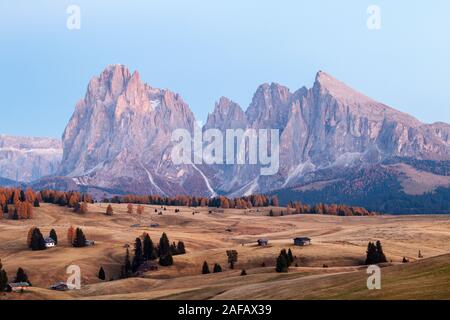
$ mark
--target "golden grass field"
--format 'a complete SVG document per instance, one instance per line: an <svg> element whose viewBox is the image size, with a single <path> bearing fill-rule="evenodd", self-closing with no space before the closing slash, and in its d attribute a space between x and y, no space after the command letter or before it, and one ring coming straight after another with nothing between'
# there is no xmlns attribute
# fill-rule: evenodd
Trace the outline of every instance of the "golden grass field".
<svg viewBox="0 0 450 320"><path fill-rule="evenodd" d="M24 292L2 294L0 299L398 299L450 299L450 216L433 215L413 216L341 217L312 215L294 215L279 217L266 216L270 208L246 210L228 209L223 212L208 213L208 208L177 207L182 212L174 213L175 207L168 207L161 216L153 211L161 206L146 206L144 215L127 214L127 204L113 204L114 216L105 216L106 204L91 204L86 215L74 214L70 209L42 203L40 208L35 208L33 220L0 220L0 257L11 281L19 266L25 269L33 286ZM183 240L188 254L174 256L174 265L146 273L143 277L117 280L125 252L124 245L133 243L143 232L148 232L154 242L158 242L162 232L166 232L170 241ZM381 240L389 263L382 268L382 290L368 290L366 286L367 274L363 264L368 241ZM30 251L25 243L30 226L38 226L46 237L52 227L57 231L59 243L57 247L43 251ZM63 292L48 290L50 285L67 279L66 268L73 264L79 265L82 273L82 289ZM71 226L81 226L88 239L95 240L95 247L73 248L68 245L66 237L67 229ZM275 261L281 248L291 248L296 260L287 274L275 273ZM212 271L213 263L220 263L225 272L201 275L201 266L206 259ZM238 261L233 271L228 269L226 250L238 250ZM312 240L312 246L295 247L292 240L295 236L309 236ZM100 265L105 269L107 280L114 277L115 281L100 281L97 276ZM255 241L260 238L269 238L269 247L258 247ZM400 263L405 255L412 262L405 264ZM149 228L150 223L159 223L159 228ZM248 276L240 276L241 269L246 269ZM419 249L424 257L418 258ZM137 223L141 227L131 227Z"/></svg>

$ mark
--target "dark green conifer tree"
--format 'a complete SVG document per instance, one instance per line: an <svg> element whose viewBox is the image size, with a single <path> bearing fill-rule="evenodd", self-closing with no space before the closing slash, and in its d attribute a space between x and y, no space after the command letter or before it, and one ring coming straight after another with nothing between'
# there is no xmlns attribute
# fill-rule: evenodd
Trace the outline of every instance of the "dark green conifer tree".
<svg viewBox="0 0 450 320"><path fill-rule="evenodd" d="M283 255L287 263L288 267L291 265L291 262L288 254L286 250L284 249L282 249L280 253L281 254Z"/></svg>
<svg viewBox="0 0 450 320"><path fill-rule="evenodd" d="M73 243L73 247L85 247L86 245L86 239L84 234L81 228L77 228L76 231L75 237Z"/></svg>
<svg viewBox="0 0 450 320"><path fill-rule="evenodd" d="M58 238L55 230L53 229L51 229L49 236L51 238L54 240L56 246L58 243Z"/></svg>
<svg viewBox="0 0 450 320"><path fill-rule="evenodd" d="M184 254L186 253L185 246L183 241L179 241L177 245L177 250L178 254Z"/></svg>
<svg viewBox="0 0 450 320"><path fill-rule="evenodd" d="M168 253L170 253L170 243L168 238L166 234L167 233L163 233L160 239L159 246L159 251L160 256L162 256Z"/></svg>
<svg viewBox="0 0 450 320"><path fill-rule="evenodd" d="M143 259L146 260L153 260L157 258L157 255L153 242L148 234L146 234L144 238L143 245Z"/></svg>
<svg viewBox="0 0 450 320"><path fill-rule="evenodd" d="M382 248L381 242L377 240L376 245L378 259L378 263L383 263L387 262L387 260Z"/></svg>
<svg viewBox="0 0 450 320"><path fill-rule="evenodd" d="M17 271L15 280L13 281L16 283L21 282L25 282L31 285L31 284L26 273L25 272L20 266Z"/></svg>
<svg viewBox="0 0 450 320"><path fill-rule="evenodd" d="M294 258L291 250L289 247L288 252L288 259L291 265L294 261Z"/></svg>
<svg viewBox="0 0 450 320"><path fill-rule="evenodd" d="M281 251L276 262L276 272L280 272L279 273L288 271L288 262L286 256L286 254L283 254Z"/></svg>
<svg viewBox="0 0 450 320"><path fill-rule="evenodd" d="M126 252L126 254L124 260L124 264L122 267L122 271L121 278L125 278L129 276L131 272L131 265L129 253L129 249L127 247Z"/></svg>
<svg viewBox="0 0 450 320"><path fill-rule="evenodd" d="M207 261L204 261L202 268L202 274L209 274L210 272L209 267Z"/></svg>
<svg viewBox="0 0 450 320"><path fill-rule="evenodd" d="M32 235L31 242L30 246L33 251L44 250L46 249L46 246L44 238L42 234L39 229L40 228L34 228Z"/></svg>
<svg viewBox="0 0 450 320"><path fill-rule="evenodd" d="M4 292L8 283L8 278L5 270L3 270L3 266L0 258L0 292Z"/></svg>
<svg viewBox="0 0 450 320"><path fill-rule="evenodd" d="M136 238L135 242L134 255L133 261L132 264L132 271L135 272L136 272L143 261L143 256L142 243L140 238Z"/></svg>
<svg viewBox="0 0 450 320"><path fill-rule="evenodd" d="M160 256L159 260L159 264L163 266L169 266L173 264L173 258L171 252L171 248L169 240L166 234L167 233L163 233L160 239L159 246L159 256Z"/></svg>
<svg viewBox="0 0 450 320"><path fill-rule="evenodd" d="M222 272L222 268L221 268L220 264L218 264L216 263L213 268L213 273L215 273Z"/></svg>
<svg viewBox="0 0 450 320"><path fill-rule="evenodd" d="M103 268L101 266L98 273L98 278L101 280L105 280L106 278L105 272Z"/></svg>

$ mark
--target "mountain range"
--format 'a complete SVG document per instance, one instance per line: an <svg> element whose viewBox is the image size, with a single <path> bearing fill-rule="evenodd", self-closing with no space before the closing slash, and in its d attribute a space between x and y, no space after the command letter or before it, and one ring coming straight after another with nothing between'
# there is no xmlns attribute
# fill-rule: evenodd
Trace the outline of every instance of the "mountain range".
<svg viewBox="0 0 450 320"><path fill-rule="evenodd" d="M57 173L63 152L61 141L57 139L26 137L17 137L0 135L0 178L4 179L1 185L6 185L6 179L10 179L9 184L13 184L17 181L28 183L44 176L51 175Z"/></svg>
<svg viewBox="0 0 450 320"><path fill-rule="evenodd" d="M0 136L0 176L4 184L19 181L37 188L54 188L87 190L100 196L121 193L173 195L184 194L209 197L218 195L239 196L258 193L277 194L283 203L293 200L315 203L320 202L343 202L353 205L363 205L373 210L398 213L450 212L450 125L445 123L425 124L411 116L371 99L324 72L319 71L311 88L303 87L293 92L278 83L263 84L258 87L248 108L244 111L240 105L225 97L219 99L202 129L280 129L280 166L277 175L261 176L259 165L223 165L189 164L175 165L171 159L171 133L180 128L193 132L197 123L194 115L180 95L169 90L154 88L143 82L137 71L131 73L124 65L111 65L89 82L85 96L78 102L60 141L48 139Z"/></svg>

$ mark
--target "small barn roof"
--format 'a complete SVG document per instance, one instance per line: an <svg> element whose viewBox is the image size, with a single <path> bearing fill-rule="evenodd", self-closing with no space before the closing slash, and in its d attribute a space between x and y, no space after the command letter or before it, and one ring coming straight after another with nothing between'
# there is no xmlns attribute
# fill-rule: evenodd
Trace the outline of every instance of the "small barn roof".
<svg viewBox="0 0 450 320"><path fill-rule="evenodd" d="M43 240L47 243L55 243L55 240L54 239L50 237L47 237Z"/></svg>
<svg viewBox="0 0 450 320"><path fill-rule="evenodd" d="M16 283L9 283L8 285L12 288L22 287L26 287L30 286L29 283L25 282L18 282Z"/></svg>
<svg viewBox="0 0 450 320"><path fill-rule="evenodd" d="M64 282L58 282L50 286L50 289L68 289L68 285Z"/></svg>
<svg viewBox="0 0 450 320"><path fill-rule="evenodd" d="M51 286L53 287L54 286L67 285L65 282L56 282L56 283Z"/></svg>
<svg viewBox="0 0 450 320"><path fill-rule="evenodd" d="M294 240L303 241L308 241L312 240L308 237L297 237L295 238L294 239Z"/></svg>

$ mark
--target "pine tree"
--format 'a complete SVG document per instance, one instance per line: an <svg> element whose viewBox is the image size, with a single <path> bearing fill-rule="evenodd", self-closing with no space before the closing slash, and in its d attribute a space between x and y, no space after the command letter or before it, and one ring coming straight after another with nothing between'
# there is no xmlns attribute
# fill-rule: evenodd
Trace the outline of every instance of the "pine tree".
<svg viewBox="0 0 450 320"><path fill-rule="evenodd" d="M86 239L84 234L81 228L77 228L76 230L75 237L73 243L73 247L85 247L86 245Z"/></svg>
<svg viewBox="0 0 450 320"><path fill-rule="evenodd" d="M283 254L281 251L280 254L277 259L276 264L276 272L280 272L279 273L283 272L287 272L288 270L288 262L286 258L286 254Z"/></svg>
<svg viewBox="0 0 450 320"><path fill-rule="evenodd" d="M61 206L66 206L68 203L66 196L64 194L60 196L58 200L57 198L57 204L59 204Z"/></svg>
<svg viewBox="0 0 450 320"><path fill-rule="evenodd" d="M33 204L34 207L40 207L40 204L38 199L36 197Z"/></svg>
<svg viewBox="0 0 450 320"><path fill-rule="evenodd" d="M291 264L291 262L288 254L285 249L282 249L280 253L281 254L283 255L287 263L288 268Z"/></svg>
<svg viewBox="0 0 450 320"><path fill-rule="evenodd" d="M24 191L22 190L20 190L20 194L19 199L20 202L24 202L26 201L26 197Z"/></svg>
<svg viewBox="0 0 450 320"><path fill-rule="evenodd" d="M240 275L242 276L246 276L247 274L245 269L242 270Z"/></svg>
<svg viewBox="0 0 450 320"><path fill-rule="evenodd" d="M159 254L160 258L159 260L159 264L163 266L168 266L173 264L173 258L172 256L170 243L166 233L163 233L160 239L159 246Z"/></svg>
<svg viewBox="0 0 450 320"><path fill-rule="evenodd" d="M291 250L289 247L288 252L288 259L291 265L294 261L294 258Z"/></svg>
<svg viewBox="0 0 450 320"><path fill-rule="evenodd" d="M126 254L124 260L124 264L122 267L122 271L121 278L125 278L129 276L131 272L131 265L129 253L129 249L127 247L126 252Z"/></svg>
<svg viewBox="0 0 450 320"><path fill-rule="evenodd" d="M157 258L157 256L155 248L153 242L148 234L146 233L144 237L143 246L143 259L146 260L153 260Z"/></svg>
<svg viewBox="0 0 450 320"><path fill-rule="evenodd" d="M0 258L0 292L4 292L8 283L8 278L5 270L3 270L3 266Z"/></svg>
<svg viewBox="0 0 450 320"><path fill-rule="evenodd" d="M15 208L13 212L13 214L12 219L15 220L19 220L19 217L17 208Z"/></svg>
<svg viewBox="0 0 450 320"><path fill-rule="evenodd" d="M143 262L142 243L140 238L136 238L135 243L135 247L134 256L132 264L132 271L135 272L137 271L139 267L142 263Z"/></svg>
<svg viewBox="0 0 450 320"><path fill-rule="evenodd" d="M73 226L70 226L67 233L67 239L69 244L72 245L73 245L73 243L75 239L75 228L74 230Z"/></svg>
<svg viewBox="0 0 450 320"><path fill-rule="evenodd" d="M133 212L133 206L130 202L127 206L127 213L132 214Z"/></svg>
<svg viewBox="0 0 450 320"><path fill-rule="evenodd" d="M9 212L8 204L5 203L4 207L3 208L3 212L4 214L8 214Z"/></svg>
<svg viewBox="0 0 450 320"><path fill-rule="evenodd" d="M101 280L105 280L106 278L105 272L103 268L101 266L98 273L98 278Z"/></svg>
<svg viewBox="0 0 450 320"><path fill-rule="evenodd" d="M106 211L106 215L110 215L109 216L113 215L113 209L111 205L112 204L109 204Z"/></svg>
<svg viewBox="0 0 450 320"><path fill-rule="evenodd" d="M159 244L159 251L160 256L162 256L171 252L170 249L170 243L166 233L163 233L160 239Z"/></svg>
<svg viewBox="0 0 450 320"><path fill-rule="evenodd" d="M377 241L375 244L371 242L368 243L368 246L366 254L366 262L365 260L366 265L382 263L387 262L387 260L383 251L382 246L380 241Z"/></svg>
<svg viewBox="0 0 450 320"><path fill-rule="evenodd" d="M56 246L58 243L58 238L55 230L53 229L51 229L49 236L51 238L54 240Z"/></svg>
<svg viewBox="0 0 450 320"><path fill-rule="evenodd" d="M170 246L170 251L172 255L177 255L178 253L177 246L175 242L173 242Z"/></svg>
<svg viewBox="0 0 450 320"><path fill-rule="evenodd" d="M15 280L13 281L16 283L21 282L25 282L31 285L31 284L26 273L25 272L20 266L17 271Z"/></svg>
<svg viewBox="0 0 450 320"><path fill-rule="evenodd" d="M215 273L222 272L222 268L221 268L220 264L215 263L213 269L213 273Z"/></svg>
<svg viewBox="0 0 450 320"><path fill-rule="evenodd" d="M164 255L160 256L159 260L159 264L162 266L169 266L173 264L173 258L171 253L170 252Z"/></svg>
<svg viewBox="0 0 450 320"><path fill-rule="evenodd" d="M369 242L368 245L366 253L366 259L365 264L368 265L375 264L377 259L376 254L376 248L372 242Z"/></svg>
<svg viewBox="0 0 450 320"><path fill-rule="evenodd" d="M185 254L186 252L185 248L184 243L183 241L179 241L177 245L177 253L180 254Z"/></svg>
<svg viewBox="0 0 450 320"><path fill-rule="evenodd" d="M209 267L207 261L204 261L202 268L202 274L209 274L210 272Z"/></svg>
<svg viewBox="0 0 450 320"><path fill-rule="evenodd" d="M27 239L27 244L28 248L32 249L31 248L32 238L34 230L37 227L31 227L28 232Z"/></svg>
<svg viewBox="0 0 450 320"><path fill-rule="evenodd" d="M377 251L378 261L377 263L383 263L387 262L387 260L382 248L381 242L379 241L376 242L376 247Z"/></svg>
<svg viewBox="0 0 450 320"><path fill-rule="evenodd" d="M31 249L34 251L41 250L45 250L46 248L46 246L44 238L42 234L39 229L40 228L34 228L31 239Z"/></svg>

